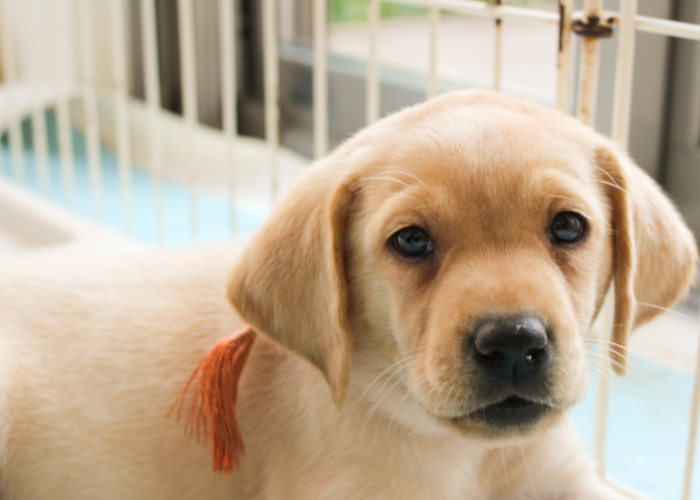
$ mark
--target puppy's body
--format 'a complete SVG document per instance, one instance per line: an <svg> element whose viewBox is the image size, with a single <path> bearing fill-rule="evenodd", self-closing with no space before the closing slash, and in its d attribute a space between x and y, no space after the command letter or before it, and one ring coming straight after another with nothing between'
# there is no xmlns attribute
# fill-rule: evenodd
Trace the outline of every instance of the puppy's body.
<svg viewBox="0 0 700 500"><path fill-rule="evenodd" d="M227 486L215 479L202 483L198 478L212 476L206 451L199 448L166 414L184 379L209 347L238 324L231 314L225 319L223 289L226 270L235 254L230 247L212 255L178 255L159 252L97 255L92 252L48 252L5 264L0 272L0 384L3 388L0 418L3 439L2 498L231 498Z"/></svg>
<svg viewBox="0 0 700 500"><path fill-rule="evenodd" d="M563 425L536 447L528 444L494 449L486 443L447 435L419 435L384 417L366 418L375 405L350 397L347 405L336 411L325 382L316 369L259 337L242 378L239 414L247 451L242 470L225 477L212 473L208 450L182 431L182 423L166 415L181 387L200 358L215 342L239 328L242 323L224 299L226 274L239 247L224 246L191 252L137 251L103 255L78 250L51 252L15 260L0 267L1 371L2 498L38 499L165 499L188 498L230 499L387 498L420 499L510 498L511 489L523 498L537 498L571 489L570 479L585 480L589 474L573 433ZM556 463L542 469L541 452L556 454ZM538 480L534 496L528 473ZM562 442L567 442L568 459L561 451ZM550 477L550 467L559 469Z"/></svg>
<svg viewBox="0 0 700 500"><path fill-rule="evenodd" d="M562 114L492 93L456 93L404 111L359 134L307 173L238 258L238 245L179 254L150 251L103 255L51 251L0 267L0 495L3 499L156 498L286 499L611 500L621 497L598 479L566 421L566 410L584 394L586 378L584 338L614 276L615 296L614 367L623 368L626 332L657 313L643 303L668 307L690 284L696 255L693 238L659 188L610 143ZM212 472L208 450L185 433L175 417L164 417L205 351L246 323L259 333L241 380L237 412L246 451L242 469L223 477ZM555 241L552 218L576 212L587 233L570 244ZM400 252L395 236L408 227L430 236L432 247L417 257ZM505 351L523 336L543 343Z"/></svg>

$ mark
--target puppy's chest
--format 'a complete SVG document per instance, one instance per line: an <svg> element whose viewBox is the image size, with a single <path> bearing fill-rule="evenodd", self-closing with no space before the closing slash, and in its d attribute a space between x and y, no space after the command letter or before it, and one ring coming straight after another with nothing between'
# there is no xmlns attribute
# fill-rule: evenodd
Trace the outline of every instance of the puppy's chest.
<svg viewBox="0 0 700 500"><path fill-rule="evenodd" d="M329 470L327 477L334 477L328 490L343 494L328 497L336 499L357 500L399 498L403 500L480 500L488 498L477 480L479 458L458 453L450 455L425 453L417 458L413 453L386 455L378 452L369 460L346 462L333 471Z"/></svg>

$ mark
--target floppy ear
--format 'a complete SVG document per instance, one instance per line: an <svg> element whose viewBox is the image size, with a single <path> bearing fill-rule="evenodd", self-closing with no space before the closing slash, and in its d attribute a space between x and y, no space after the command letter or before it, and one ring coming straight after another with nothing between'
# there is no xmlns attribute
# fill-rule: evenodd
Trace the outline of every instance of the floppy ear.
<svg viewBox="0 0 700 500"><path fill-rule="evenodd" d="M233 270L228 282L228 297L245 321L277 343L305 358L321 370L331 389L334 403L340 406L346 394L353 343L348 317L348 296L344 264L345 229L354 195L352 181L335 167L320 165L311 169L286 198L280 202L271 216L254 237Z"/></svg>
<svg viewBox="0 0 700 500"><path fill-rule="evenodd" d="M663 308L671 306L692 284L696 271L697 249L693 235L672 203L657 184L623 152L613 145L600 147L596 152L597 162L602 171L600 180L605 184L612 209L613 255L613 273L615 297L614 323L610 353L616 373L621 375L625 373L627 337L632 330L663 312Z"/></svg>

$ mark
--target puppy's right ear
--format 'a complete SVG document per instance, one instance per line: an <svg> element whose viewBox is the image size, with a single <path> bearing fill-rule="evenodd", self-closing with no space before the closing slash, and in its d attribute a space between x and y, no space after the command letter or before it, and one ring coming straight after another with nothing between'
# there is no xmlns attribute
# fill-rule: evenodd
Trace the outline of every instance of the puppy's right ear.
<svg viewBox="0 0 700 500"><path fill-rule="evenodd" d="M302 356L320 369L330 386L335 404L341 405L347 388L350 360L353 344L348 317L348 302L344 263L345 230L354 195L353 181L335 167L320 165L311 169L290 193L279 203L271 216L253 238L232 272L228 285L228 297L243 319L260 332L284 347Z"/></svg>

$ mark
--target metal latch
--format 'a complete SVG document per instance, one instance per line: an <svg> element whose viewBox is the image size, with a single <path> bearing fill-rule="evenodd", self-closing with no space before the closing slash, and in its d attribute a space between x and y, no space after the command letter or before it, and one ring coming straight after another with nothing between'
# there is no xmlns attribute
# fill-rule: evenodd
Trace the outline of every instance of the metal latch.
<svg viewBox="0 0 700 500"><path fill-rule="evenodd" d="M573 13L572 31L577 34L587 38L609 38L614 34L613 27L618 21L616 13L603 12L600 16L586 16L582 11Z"/></svg>

